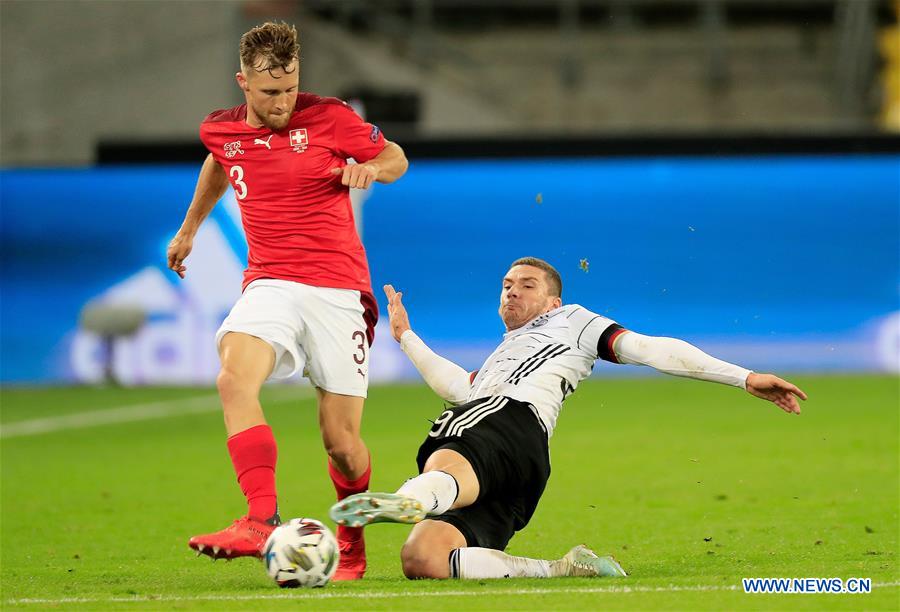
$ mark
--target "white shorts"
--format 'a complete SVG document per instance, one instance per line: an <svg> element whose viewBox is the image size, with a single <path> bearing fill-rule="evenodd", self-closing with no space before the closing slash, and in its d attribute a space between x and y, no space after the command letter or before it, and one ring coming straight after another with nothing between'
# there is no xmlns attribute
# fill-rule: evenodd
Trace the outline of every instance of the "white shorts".
<svg viewBox="0 0 900 612"><path fill-rule="evenodd" d="M240 332L260 338L272 346L275 352L275 364L269 379L289 378L301 370L316 387L332 393L362 397L367 396L369 351L377 315L377 307L372 295L355 290L311 286L296 282L273 279L260 279L249 284L216 333L216 342L219 347L223 336L230 332Z"/></svg>

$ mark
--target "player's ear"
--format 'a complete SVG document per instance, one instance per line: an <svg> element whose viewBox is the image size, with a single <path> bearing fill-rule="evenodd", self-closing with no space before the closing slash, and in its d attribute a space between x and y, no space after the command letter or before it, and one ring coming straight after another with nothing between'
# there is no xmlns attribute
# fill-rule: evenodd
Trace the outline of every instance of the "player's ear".
<svg viewBox="0 0 900 612"><path fill-rule="evenodd" d="M561 297L557 296L551 299L551 306L550 310L554 310L558 308L562 305Z"/></svg>
<svg viewBox="0 0 900 612"><path fill-rule="evenodd" d="M249 91L249 87L246 78L242 72L237 72L235 75L236 81L240 88L244 91Z"/></svg>

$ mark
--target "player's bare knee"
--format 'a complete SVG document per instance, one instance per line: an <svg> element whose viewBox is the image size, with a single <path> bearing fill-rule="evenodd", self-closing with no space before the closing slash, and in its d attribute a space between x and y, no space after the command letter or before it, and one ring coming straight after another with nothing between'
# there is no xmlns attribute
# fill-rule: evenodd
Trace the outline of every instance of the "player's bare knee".
<svg viewBox="0 0 900 612"><path fill-rule="evenodd" d="M327 452L333 459L349 457L358 451L361 444L361 440L359 434L359 430L346 423L332 421L320 420L321 433L324 445Z"/></svg>
<svg viewBox="0 0 900 612"><path fill-rule="evenodd" d="M255 399L258 393L258 387L244 377L240 375L233 370L228 368L222 368L217 376L216 383L219 394L226 411L231 403L245 399Z"/></svg>
<svg viewBox="0 0 900 612"><path fill-rule="evenodd" d="M238 377L231 371L223 368L217 376L216 383L218 391L224 403L226 401L235 395L239 386Z"/></svg>
<svg viewBox="0 0 900 612"><path fill-rule="evenodd" d="M345 435L333 436L324 435L323 439L326 452L336 466L352 471L356 471L357 466L353 465L359 454L358 449L360 441L357 437L346 434ZM360 467L365 470L365 465Z"/></svg>
<svg viewBox="0 0 900 612"><path fill-rule="evenodd" d="M401 562L404 575L409 579L444 579L449 578L449 553L442 554L442 547L432 548L425 546L423 542L407 542L401 550Z"/></svg>

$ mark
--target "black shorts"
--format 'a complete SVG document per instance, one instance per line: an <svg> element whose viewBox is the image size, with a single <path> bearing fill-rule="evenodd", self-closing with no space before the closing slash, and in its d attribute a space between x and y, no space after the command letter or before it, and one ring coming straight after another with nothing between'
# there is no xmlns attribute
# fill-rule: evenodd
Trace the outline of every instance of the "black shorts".
<svg viewBox="0 0 900 612"><path fill-rule="evenodd" d="M445 448L459 452L470 462L479 481L480 492L475 504L428 518L444 521L456 527L465 536L468 546L504 550L511 537L528 523L534 512L550 475L550 467L547 434L532 405L505 397L488 397L446 409L435 422L430 433L418 452L417 463L421 473L428 458L438 449Z"/></svg>

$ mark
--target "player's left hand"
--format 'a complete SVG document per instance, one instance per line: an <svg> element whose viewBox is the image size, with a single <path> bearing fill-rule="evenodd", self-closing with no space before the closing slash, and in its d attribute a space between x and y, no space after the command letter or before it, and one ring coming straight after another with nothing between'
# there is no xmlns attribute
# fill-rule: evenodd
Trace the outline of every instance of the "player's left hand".
<svg viewBox="0 0 900 612"><path fill-rule="evenodd" d="M379 168L377 164L371 163L366 163L362 164L351 164L341 167L332 168L330 172L336 176L341 175L341 184L346 187L364 189L368 189L378 177L379 173Z"/></svg>
<svg viewBox="0 0 900 612"><path fill-rule="evenodd" d="M798 399L806 400L808 395L794 385L772 374L764 374L752 373L747 377L746 390L754 396L771 401L787 413L800 414L801 410Z"/></svg>

